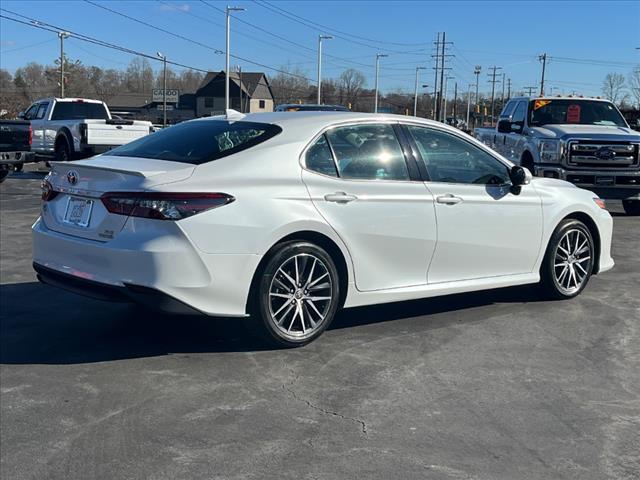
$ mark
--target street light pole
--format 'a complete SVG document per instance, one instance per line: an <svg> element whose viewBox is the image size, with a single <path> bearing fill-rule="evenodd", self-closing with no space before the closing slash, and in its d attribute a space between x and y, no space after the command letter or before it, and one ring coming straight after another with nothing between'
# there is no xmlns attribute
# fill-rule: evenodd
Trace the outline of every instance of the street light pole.
<svg viewBox="0 0 640 480"><path fill-rule="evenodd" d="M232 11L243 11L247 9L240 7L234 7L226 6L226 48L225 71L225 113L230 107L229 73L230 65L230 20Z"/></svg>
<svg viewBox="0 0 640 480"><path fill-rule="evenodd" d="M448 80L450 79L454 79L455 77L448 75L444 78L443 100L443 107L442 114L443 112L442 121L444 123L448 122L447 121L446 117L447 109L447 90Z"/></svg>
<svg viewBox="0 0 640 480"><path fill-rule="evenodd" d="M471 94L471 88L474 84L468 84L468 102L467 106L466 123L468 129L470 128L469 124L470 120L470 114Z"/></svg>
<svg viewBox="0 0 640 480"><path fill-rule="evenodd" d="M418 66L417 68L416 66L415 84L414 99L414 104L413 115L417 117L417 108L418 90L419 70L424 70L425 68L426 67L422 67Z"/></svg>
<svg viewBox="0 0 640 480"><path fill-rule="evenodd" d="M475 87L476 85L475 105L479 107L479 76L481 72L481 68L483 68L479 65L476 65L474 69L474 73L476 76L476 82ZM474 116L474 128L475 126L477 117Z"/></svg>
<svg viewBox="0 0 640 480"><path fill-rule="evenodd" d="M385 57L389 56L388 55L379 53L376 54L375 73L375 92L374 109L374 113L378 113L378 92L379 86L378 88L379 72L379 59Z"/></svg>
<svg viewBox="0 0 640 480"><path fill-rule="evenodd" d="M322 40L327 39L333 39L333 36L327 35L318 35L318 58L317 63L318 67L317 79L318 84L317 87L317 104L320 105L321 103L321 95L322 73Z"/></svg>
<svg viewBox="0 0 640 480"><path fill-rule="evenodd" d="M65 64L64 55L64 39L70 36L69 32L62 31L57 33L60 40L60 95L63 99L65 95L64 76L64 62Z"/></svg>
<svg viewBox="0 0 640 480"><path fill-rule="evenodd" d="M159 52L157 52L157 56L163 61L163 128L166 128L167 122L167 113L166 115L167 107L166 101L167 89L167 60L166 56Z"/></svg>

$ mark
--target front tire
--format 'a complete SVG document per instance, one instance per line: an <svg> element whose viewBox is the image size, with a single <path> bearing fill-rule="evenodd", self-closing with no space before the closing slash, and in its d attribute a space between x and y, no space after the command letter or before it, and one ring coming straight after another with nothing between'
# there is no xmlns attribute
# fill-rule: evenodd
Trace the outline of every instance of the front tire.
<svg viewBox="0 0 640 480"><path fill-rule="evenodd" d="M55 157L55 161L60 162L66 162L71 160L70 149L67 140L59 140L55 146L54 157Z"/></svg>
<svg viewBox="0 0 640 480"><path fill-rule="evenodd" d="M559 224L550 239L542 266L541 273L541 282L545 291L551 298L560 299L572 298L580 294L587 284L593 271L595 252L594 243L591 233L584 223L575 219L566 219Z"/></svg>
<svg viewBox="0 0 640 480"><path fill-rule="evenodd" d="M301 241L295 241L281 244L269 258L255 286L257 290L254 297L254 316L263 335L270 343L286 347L295 347L304 345L319 337L330 324L339 306L341 285L337 269L331 257L324 249L312 243Z"/></svg>
<svg viewBox="0 0 640 480"><path fill-rule="evenodd" d="M636 216L640 215L640 200L623 200L622 203L626 214L632 216Z"/></svg>

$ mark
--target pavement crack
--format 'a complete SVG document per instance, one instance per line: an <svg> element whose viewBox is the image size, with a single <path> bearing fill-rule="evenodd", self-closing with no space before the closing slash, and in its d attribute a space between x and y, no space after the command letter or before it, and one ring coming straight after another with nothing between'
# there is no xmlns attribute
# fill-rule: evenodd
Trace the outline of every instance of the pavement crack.
<svg viewBox="0 0 640 480"><path fill-rule="evenodd" d="M364 421L354 417L350 417L342 414L340 412L332 411L315 404L309 400L300 396L292 387L296 383L299 378L299 375L292 371L295 375L294 379L288 383L282 383L282 389L290 394L294 399L307 405L308 407L318 411L326 415L335 417L358 424L363 435L367 435L368 432L366 423Z"/></svg>

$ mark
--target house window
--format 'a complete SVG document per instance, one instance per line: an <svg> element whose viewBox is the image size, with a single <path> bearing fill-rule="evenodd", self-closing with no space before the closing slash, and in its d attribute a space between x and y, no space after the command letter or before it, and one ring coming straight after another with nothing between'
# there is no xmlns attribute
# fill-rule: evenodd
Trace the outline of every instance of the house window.
<svg viewBox="0 0 640 480"><path fill-rule="evenodd" d="M266 104L265 100L259 100L259 108L261 109L265 109L266 105Z"/></svg>
<svg viewBox="0 0 640 480"><path fill-rule="evenodd" d="M214 101L213 97L205 97L204 102L205 108L213 108L214 106Z"/></svg>

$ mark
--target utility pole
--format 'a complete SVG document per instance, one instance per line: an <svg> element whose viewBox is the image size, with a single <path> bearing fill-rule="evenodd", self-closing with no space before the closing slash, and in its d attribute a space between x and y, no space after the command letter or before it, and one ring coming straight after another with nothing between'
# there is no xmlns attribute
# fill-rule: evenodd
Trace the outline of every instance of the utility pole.
<svg viewBox="0 0 640 480"><path fill-rule="evenodd" d="M526 86L528 87L523 87L523 89L528 91L528 95L530 98L533 94L533 91L536 90L537 87L533 86Z"/></svg>
<svg viewBox="0 0 640 480"><path fill-rule="evenodd" d="M240 65L237 65L236 68L238 75L240 87L239 92L240 108L240 112L243 113L243 92L242 73L242 69Z"/></svg>
<svg viewBox="0 0 640 480"><path fill-rule="evenodd" d="M491 77L492 79L488 82L492 84L491 103L491 125L494 126L495 104L495 84L501 82L496 79L497 70L501 70L503 68L501 67L494 66L489 68L492 70Z"/></svg>
<svg viewBox="0 0 640 480"><path fill-rule="evenodd" d="M511 97L511 82L512 82L511 78L509 78L507 79L508 87L507 99L508 101Z"/></svg>
<svg viewBox="0 0 640 480"><path fill-rule="evenodd" d="M447 92L448 80L450 79L454 79L455 77L448 75L443 79L444 81L444 90L442 98L443 98L442 114L442 118L441 121L445 123L446 123L447 97Z"/></svg>
<svg viewBox="0 0 640 480"><path fill-rule="evenodd" d="M446 57L452 57L455 55L446 54L446 49L447 45L453 44L453 42L446 42L446 32L442 32L442 40L438 46L441 49L435 54L436 60L436 65L440 60L440 67L438 72L440 76L439 84L440 88L440 92L439 101L436 102L436 120L442 120L442 104L444 100L444 74L445 70L451 70L451 68L445 67Z"/></svg>
<svg viewBox="0 0 640 480"><path fill-rule="evenodd" d="M453 115L454 119L457 119L457 96L458 90L457 81L455 82L454 93L454 98L453 111Z"/></svg>
<svg viewBox="0 0 640 480"><path fill-rule="evenodd" d="M501 107L504 107L506 79L506 75L503 71L502 76L502 83L501 102Z"/></svg>
<svg viewBox="0 0 640 480"><path fill-rule="evenodd" d="M376 55L375 70L375 92L374 109L374 113L378 113L378 94L379 86L378 88L379 72L379 59L384 57L388 57L388 55L386 54L377 53Z"/></svg>
<svg viewBox="0 0 640 480"><path fill-rule="evenodd" d="M167 57L160 52L157 52L157 56L163 61L163 128L166 128L167 124L167 106L166 102L167 90Z"/></svg>
<svg viewBox="0 0 640 480"><path fill-rule="evenodd" d="M240 7L234 7L226 6L226 39L225 80L225 113L230 107L230 89L229 85L230 55L230 20L232 11L243 11L247 9Z"/></svg>
<svg viewBox="0 0 640 480"><path fill-rule="evenodd" d="M547 55L548 54L544 53L543 54L539 56L539 59L542 63L542 71L540 87L540 96L544 95L544 89L545 75L546 65Z"/></svg>
<svg viewBox="0 0 640 480"><path fill-rule="evenodd" d="M418 66L417 68L416 66L415 84L414 99L414 104L413 115L417 117L417 108L418 90L419 70L423 70L426 68L424 67Z"/></svg>
<svg viewBox="0 0 640 480"><path fill-rule="evenodd" d="M435 42L436 48L436 55L432 55L435 59L435 74L434 85L433 108L433 119L436 120L437 118L437 106L438 102L437 98L438 96L438 85L439 63L439 59L440 37L440 31L437 35L437 42Z"/></svg>
<svg viewBox="0 0 640 480"><path fill-rule="evenodd" d="M468 84L468 97L467 108L466 121L467 129L471 130L470 129L470 115L471 95L471 88L474 84Z"/></svg>
<svg viewBox="0 0 640 480"><path fill-rule="evenodd" d="M317 91L317 104L320 105L321 103L321 92L322 76L321 72L322 68L322 40L327 39L333 39L333 36L327 35L318 35L318 59L317 61L318 65L317 72L318 70L317 76L318 80Z"/></svg>
<svg viewBox="0 0 640 480"><path fill-rule="evenodd" d="M65 88L64 67L65 60L64 55L64 39L69 37L71 33L64 31L58 32L58 36L60 40L60 95L63 99L65 95Z"/></svg>

